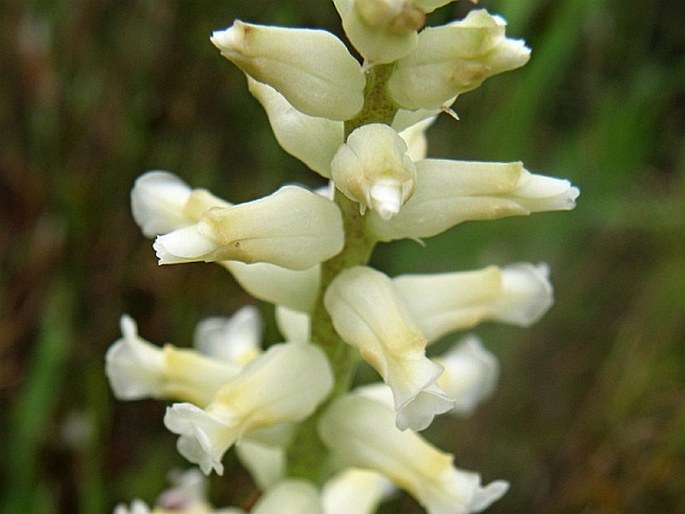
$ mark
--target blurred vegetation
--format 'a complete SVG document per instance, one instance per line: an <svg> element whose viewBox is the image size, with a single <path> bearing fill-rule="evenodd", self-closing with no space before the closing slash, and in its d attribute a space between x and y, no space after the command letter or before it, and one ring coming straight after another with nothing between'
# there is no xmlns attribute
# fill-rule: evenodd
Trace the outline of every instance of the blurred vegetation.
<svg viewBox="0 0 685 514"><path fill-rule="evenodd" d="M164 487L167 469L184 464L174 450L175 438L163 428L161 402L115 402L103 374L103 353L118 336L118 316L126 311L139 321L141 334L153 341L187 343L199 318L229 313L250 300L219 266L193 265L158 268L149 242L142 237L129 214L128 193L135 178L145 169L167 169L234 202L267 194L286 180L317 186L321 180L277 147L262 111L246 91L244 77L213 48L207 36L235 19L300 26L321 26L340 34L333 6L320 0L127 1L65 0L0 0L0 447L0 513L109 513L115 503L139 497L151 502ZM523 160L529 169L569 178L583 190L576 211L463 225L428 241L426 249L407 241L382 246L374 259L387 272L456 270L523 260L550 262L557 298L555 308L530 330L486 325L477 331L501 360L502 374L497 394L469 420L441 419L428 433L441 446L455 453L458 466L481 471L486 482L499 477L512 482L511 490L489 513L685 513L685 51L685 10L680 0L646 2L610 0L491 0L480 4L508 19L510 35L524 37L534 51L530 64L458 99L459 122L442 118L431 131L431 155L484 160ZM216 503L249 504L255 495L249 478L228 456L228 477L213 492ZM474 6L460 1L432 14L432 22L446 22ZM381 509L385 512L422 512L409 497L401 495ZM272 326L266 336L272 342L278 337Z"/></svg>

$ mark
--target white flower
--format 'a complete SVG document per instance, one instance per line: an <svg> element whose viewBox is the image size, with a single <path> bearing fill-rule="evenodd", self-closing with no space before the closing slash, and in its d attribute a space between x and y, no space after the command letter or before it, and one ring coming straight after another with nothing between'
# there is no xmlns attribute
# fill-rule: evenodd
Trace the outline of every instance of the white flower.
<svg viewBox="0 0 685 514"><path fill-rule="evenodd" d="M400 295L388 277L372 268L359 266L343 270L331 284L324 295L324 304L338 333L344 341L358 349L365 360L377 371L393 391L398 427L405 429L421 430L427 427L435 415L448 411L453 404L435 382L442 372L442 367L425 357L426 338L412 320Z"/></svg>
<svg viewBox="0 0 685 514"><path fill-rule="evenodd" d="M221 386L235 376L241 370L237 365L203 355L193 350L176 348L169 344L160 349L138 336L135 322L125 314L121 319L122 338L118 340L111 346L106 355L106 373L115 396L120 399L131 400L151 397L161 399L172 399L189 401L199 405L206 405Z"/></svg>
<svg viewBox="0 0 685 514"><path fill-rule="evenodd" d="M417 175L417 188L397 216L387 220L373 213L368 218L369 230L379 241L389 241L394 239L431 237L465 221L531 214L536 212L574 209L579 190L565 180L529 173L520 162L506 163L475 162L432 159L416 161Z"/></svg>
<svg viewBox="0 0 685 514"><path fill-rule="evenodd" d="M221 261L220 264L230 271L235 279L249 294L258 299L271 303L283 305L291 309L303 312L310 312L318 295L320 280L320 268L319 264L303 270L293 270L267 263L254 263L248 264L237 261Z"/></svg>
<svg viewBox="0 0 685 514"><path fill-rule="evenodd" d="M261 353L261 343L263 328L263 323L257 307L251 306L245 306L234 313L230 318L220 317L212 317L204 319L197 324L194 333L194 346L204 354L242 367Z"/></svg>
<svg viewBox="0 0 685 514"><path fill-rule="evenodd" d="M553 304L552 288L548 280L548 267L543 264L535 266L523 262L502 268L492 266L476 271L447 273L427 275L404 275L393 278L394 284L420 328L430 342L434 341L452 331L468 329L484 321L498 321L526 327L537 321Z"/></svg>
<svg viewBox="0 0 685 514"><path fill-rule="evenodd" d="M428 27L419 34L417 47L408 55L399 60L388 83L390 94L401 107L408 109L437 109L452 102L457 95L474 89L490 76L522 66L529 60L530 51L521 40L505 38L505 23L502 18L488 14L484 9L470 12L464 20L437 27Z"/></svg>
<svg viewBox="0 0 685 514"><path fill-rule="evenodd" d="M334 0L335 6L341 18L344 31L353 45L368 62L376 64L389 63L407 55L417 46L417 31L425 24L425 13L406 0Z"/></svg>
<svg viewBox="0 0 685 514"><path fill-rule="evenodd" d="M485 399L493 393L499 374L499 367L496 357L484 348L479 338L474 335L467 335L449 350L435 359L439 363L444 367L444 371L438 380L438 384L455 402L455 407L449 412L457 414L469 414Z"/></svg>
<svg viewBox="0 0 685 514"><path fill-rule="evenodd" d="M453 467L453 456L439 451L413 431L401 431L395 426L393 411L382 403L360 395L351 394L339 398L326 410L319 423L319 434L326 445L343 461L352 466L373 470L389 478L399 487L409 492L431 514L464 514L483 510L503 495L508 488L508 483L501 481L492 482L485 487L481 487L479 475Z"/></svg>
<svg viewBox="0 0 685 514"><path fill-rule="evenodd" d="M179 452L190 461L199 465L206 475L213 469L219 474L223 473L222 457L235 441L253 430L286 422L299 421L309 416L323 399L328 395L333 383L332 373L325 355L315 346L304 343L288 343L273 346L246 366L235 378L223 386L216 394L213 400L204 410L190 404L175 404L167 410L164 421L168 429L180 436L177 445Z"/></svg>
<svg viewBox="0 0 685 514"><path fill-rule="evenodd" d="M416 176L416 168L410 158L406 155L407 145L397 132L387 125L374 123L362 126L352 132L345 143L339 147L331 163L331 175L337 188L349 198L359 203L362 214L368 207L384 219L389 219L397 214L414 192Z"/></svg>
<svg viewBox="0 0 685 514"><path fill-rule="evenodd" d="M274 193L264 198L230 207L210 209L204 213L198 223L158 237L154 244L160 264L169 264L199 261L211 262L215 261L234 260L250 263L265 262L292 269L306 269L337 254L343 248L344 238L341 215L337 206L329 200L297 186L285 186Z"/></svg>
<svg viewBox="0 0 685 514"><path fill-rule="evenodd" d="M308 115L338 120L351 119L363 107L365 80L360 64L353 58L340 40L330 33L322 30L297 29L251 24L236 20L231 27L223 31L215 31L211 38L212 43L220 50L222 54L255 80L272 86L280 93L299 111Z"/></svg>
<svg viewBox="0 0 685 514"><path fill-rule="evenodd" d="M391 495L395 490L393 483L381 474L373 471L356 468L348 468L329 479L322 488L321 497L325 514L374 514L379 503Z"/></svg>
<svg viewBox="0 0 685 514"><path fill-rule="evenodd" d="M145 236L152 237L169 232L196 223L204 211L212 207L232 205L202 189L192 189L183 181L175 175L165 171L149 171L138 177L131 192L131 204L133 217Z"/></svg>

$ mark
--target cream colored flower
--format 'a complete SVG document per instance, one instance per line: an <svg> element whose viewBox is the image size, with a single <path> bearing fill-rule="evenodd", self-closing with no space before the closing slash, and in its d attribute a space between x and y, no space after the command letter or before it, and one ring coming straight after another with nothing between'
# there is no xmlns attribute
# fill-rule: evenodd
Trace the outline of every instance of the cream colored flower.
<svg viewBox="0 0 685 514"><path fill-rule="evenodd" d="M219 474L223 473L222 456L241 437L257 429L287 422L300 421L310 415L323 399L328 395L333 383L332 373L325 355L315 346L305 343L288 343L273 346L249 364L232 380L219 389L211 403L203 410L189 403L175 404L167 409L164 421L168 429L180 436L177 445L179 452L190 461L199 465L206 475L213 469Z"/></svg>
<svg viewBox="0 0 685 514"><path fill-rule="evenodd" d="M526 327L537 321L553 304L553 291L548 279L548 267L542 264L536 266L522 262L502 268L492 266L476 271L447 273L427 275L404 275L396 277L392 280L410 312L429 341L434 341L452 331L469 329L484 321L495 321L513 324Z"/></svg>
<svg viewBox="0 0 685 514"><path fill-rule="evenodd" d="M344 236L340 211L333 202L303 188L292 186L284 186L273 194L257 200L224 208L212 208L204 213L198 223L158 237L154 244L160 264L170 264L200 261L208 262L234 260L248 263L265 262L292 269L303 270L335 255L343 248Z"/></svg>
<svg viewBox="0 0 685 514"><path fill-rule="evenodd" d="M391 219L385 219L372 212L368 219L369 230L378 240L387 241L398 239L431 237L465 221L493 219L548 211L569 210L574 208L579 191L567 181L528 172L520 162L506 163L496 163L430 159L416 161L417 175L417 186L413 195L398 214Z"/></svg>
<svg viewBox="0 0 685 514"><path fill-rule="evenodd" d="M342 42L332 34L322 30L298 29L252 24L236 20L230 28L212 33L211 41L223 55L255 80L272 86L280 93L299 111L307 115L338 120L351 119L363 107L365 80L361 67L348 51Z"/></svg>
<svg viewBox="0 0 685 514"><path fill-rule="evenodd" d="M336 187L349 198L359 203L362 214L369 208L385 221L396 215L414 192L416 177L416 168L410 158L406 155L407 145L397 132L387 125L376 123L362 126L353 131L348 138L346 143L339 147L331 163L331 174Z"/></svg>
<svg viewBox="0 0 685 514"><path fill-rule="evenodd" d="M435 382L442 372L442 367L427 358L425 352L427 340L410 316L404 301L391 280L382 273L367 267L358 266L342 271L331 284L324 295L324 303L336 330L345 342L357 348L363 357L381 376L393 392L398 427L405 429L421 430L427 427L435 415L448 411L453 404Z"/></svg>
<svg viewBox="0 0 685 514"><path fill-rule="evenodd" d="M319 434L327 446L344 462L352 466L373 470L385 476L417 499L430 514L464 514L483 510L503 495L508 488L508 483L498 480L482 488L478 474L456 468L453 464L453 457L436 449L413 431L400 431L395 425L393 411L382 403L360 395L351 394L339 398L326 410L319 423Z"/></svg>
<svg viewBox="0 0 685 514"><path fill-rule="evenodd" d="M529 60L530 51L521 40L505 38L505 21L497 16L492 16L484 10L470 11L465 19L442 26L425 28L418 36L418 44L412 52L398 61L388 84L389 93L399 105L406 109L437 109L452 102L457 95L474 89L490 76L522 66Z"/></svg>
<svg viewBox="0 0 685 514"><path fill-rule="evenodd" d="M136 324L130 317L124 315L121 319L122 338L118 340L111 346L106 355L106 373L115 396L120 399L131 400L146 398L170 399L186 401L202 406L208 403L220 387L239 373L240 365L203 355L193 350L177 348L171 345L166 345L161 349L138 336Z"/></svg>

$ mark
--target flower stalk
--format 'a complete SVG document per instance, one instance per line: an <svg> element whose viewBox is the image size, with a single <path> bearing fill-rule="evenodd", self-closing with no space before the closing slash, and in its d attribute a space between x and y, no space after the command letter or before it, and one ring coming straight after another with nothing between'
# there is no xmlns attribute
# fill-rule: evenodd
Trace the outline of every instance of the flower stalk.
<svg viewBox="0 0 685 514"><path fill-rule="evenodd" d="M427 14L451 0L333 0L348 38L365 61L358 62L339 39L326 31L275 27L235 21L229 29L214 32L210 41L247 76L249 90L263 107L281 147L331 183L332 193L315 192L289 185L264 198L237 205L190 186L169 172L147 172L136 183L131 194L134 218L146 236L153 238L160 265L199 261L219 263L250 295L275 305L277 325L285 340L264 350L258 345L262 326L252 310L243 310L230 319L213 318L199 323L194 349L159 348L138 336L133 320L122 317L122 336L107 353L107 374L116 397L127 400L151 397L174 401L163 418L167 428L179 436L177 450L205 473L223 473L223 455L233 448L263 494L251 513L369 514L397 486L412 495L431 514L465 514L484 510L506 492L509 483L499 480L483 486L479 474L456 467L453 456L440 451L418 434L439 414L469 414L493 392L499 371L497 359L471 334L441 357L428 346L441 337L489 321L528 326L542 316L553 303L547 265L523 263L474 271L390 277L368 265L377 242L431 237L468 220L483 220L573 208L579 191L567 181L531 173L520 163L483 163L427 158L426 130L441 111L448 111L458 95L475 88L492 75L523 66L531 53L522 41L505 37L505 20L475 9L464 20L423 29ZM182 496L180 512L245 514L240 508L214 510L205 499L204 483L195 478L161 496L153 512L139 500L116 509L116 514L164 512L169 496ZM355 389L355 373L361 360L372 366L381 381Z"/></svg>

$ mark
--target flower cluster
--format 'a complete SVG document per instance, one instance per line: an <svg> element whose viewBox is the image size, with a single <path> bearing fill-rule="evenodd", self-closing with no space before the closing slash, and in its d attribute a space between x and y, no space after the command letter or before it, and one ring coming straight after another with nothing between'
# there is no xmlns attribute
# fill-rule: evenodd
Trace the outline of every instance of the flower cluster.
<svg viewBox="0 0 685 514"><path fill-rule="evenodd" d="M430 344L446 335L490 321L527 326L538 320L553 304L547 266L522 263L462 272L390 277L367 265L376 242L431 237L463 222L572 209L579 191L567 181L531 173L520 162L492 163L427 158L425 132L439 113L449 111L456 98L495 74L520 67L528 61L530 52L523 42L505 37L505 21L482 10L472 10L463 20L424 29L426 14L452 0L333 0L346 35L364 61L358 62L339 39L327 31L258 25L238 21L211 36L212 43L246 75L249 90L263 107L280 146L332 184L320 192L289 184L263 198L235 205L162 170L145 173L136 181L131 195L133 216L145 235L152 238L160 265L200 261L220 263L255 298L274 304L283 343L261 348L261 321L254 307L245 307L229 318L209 318L197 324L193 349L153 345L139 336L134 320L121 317L122 337L107 351L106 371L116 397L127 400L149 397L173 401L164 418L165 426L178 436L177 450L205 473L223 473L222 457L233 447L263 493L251 513L370 513L397 488L407 491L431 514L455 514L482 511L505 493L509 485L501 480L482 486L479 474L455 467L452 456L436 449L419 434L438 414L468 414L492 392L498 375L497 361L475 335L467 335L443 355L428 355ZM205 499L203 477L188 472L163 496L152 512L244 512L237 508L214 510ZM383 381L351 390L354 370L364 360ZM145 513L151 510L137 499L130 508L118 506L116 513Z"/></svg>

